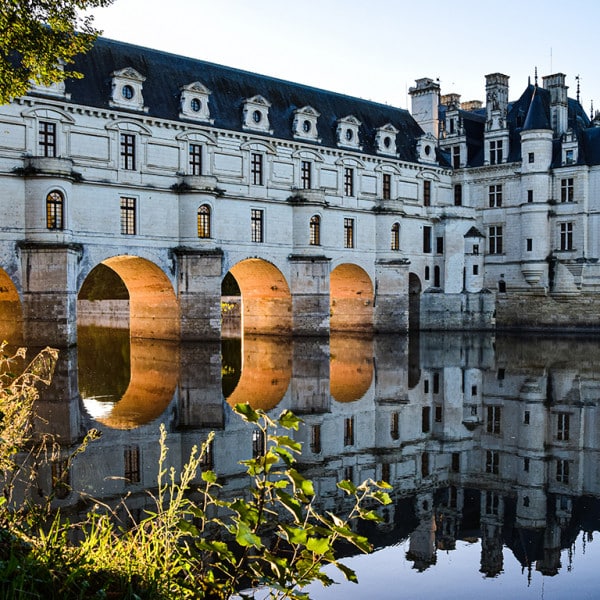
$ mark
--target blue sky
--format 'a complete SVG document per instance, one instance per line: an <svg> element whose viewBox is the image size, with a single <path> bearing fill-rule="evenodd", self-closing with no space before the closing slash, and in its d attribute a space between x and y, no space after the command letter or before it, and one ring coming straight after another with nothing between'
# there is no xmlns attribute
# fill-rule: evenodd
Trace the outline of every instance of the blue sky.
<svg viewBox="0 0 600 600"><path fill-rule="evenodd" d="M576 75L580 76L582 104L589 115L591 99L600 110L600 78L596 54L600 29L594 4L591 0L515 0L466 2L441 0L304 0L293 2L282 0L116 0L111 7L95 10L96 24L107 37L205 60L402 107L408 107L407 90L420 77L439 78L443 93L459 92L463 100L484 99L485 74L499 72L510 76L510 100L518 98L537 66L539 77L556 72L566 73L570 97L576 97Z"/></svg>

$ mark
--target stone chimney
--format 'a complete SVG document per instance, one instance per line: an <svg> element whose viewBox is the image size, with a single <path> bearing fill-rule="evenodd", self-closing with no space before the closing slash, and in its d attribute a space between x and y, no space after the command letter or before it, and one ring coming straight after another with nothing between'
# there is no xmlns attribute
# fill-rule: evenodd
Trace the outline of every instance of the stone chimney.
<svg viewBox="0 0 600 600"><path fill-rule="evenodd" d="M568 130L568 101L567 92L568 88L565 84L566 75L562 73L555 74L543 77L543 87L550 92L550 99L551 103L550 107L551 121L551 125L556 135L560 136Z"/></svg>
<svg viewBox="0 0 600 600"><path fill-rule="evenodd" d="M416 86L409 89L409 93L411 96L411 111L413 117L424 131L432 135L437 139L439 135L439 116L440 84L429 78L416 79Z"/></svg>

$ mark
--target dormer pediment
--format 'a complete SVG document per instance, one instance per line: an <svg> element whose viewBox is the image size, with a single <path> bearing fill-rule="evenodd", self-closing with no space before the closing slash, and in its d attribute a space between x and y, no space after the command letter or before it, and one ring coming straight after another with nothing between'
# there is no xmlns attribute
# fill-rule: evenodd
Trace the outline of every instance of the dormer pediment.
<svg viewBox="0 0 600 600"><path fill-rule="evenodd" d="M210 118L209 99L211 92L208 88L199 81L195 81L180 88L181 93L180 100L180 112L179 117L197 121L212 123L214 121Z"/></svg>
<svg viewBox="0 0 600 600"><path fill-rule="evenodd" d="M111 98L109 104L111 107L148 112L144 106L143 93L143 83L147 79L131 66L115 71L111 74L112 80Z"/></svg>
<svg viewBox="0 0 600 600"><path fill-rule="evenodd" d="M390 123L388 123L376 130L375 141L376 149L377 153L392 156L396 156L396 137L399 131Z"/></svg>
<svg viewBox="0 0 600 600"><path fill-rule="evenodd" d="M338 120L337 128L336 132L337 136L337 142L338 146L360 150L359 129L361 123L357 118L352 115L349 115Z"/></svg>
<svg viewBox="0 0 600 600"><path fill-rule="evenodd" d="M320 113L310 106L306 106L294 111L294 120L292 126L294 137L301 139L313 141L320 141L318 134L317 121Z"/></svg>
<svg viewBox="0 0 600 600"><path fill-rule="evenodd" d="M436 147L437 141L434 135L430 133L428 133L421 136L417 141L417 147L418 161L434 165L437 161L436 156Z"/></svg>
<svg viewBox="0 0 600 600"><path fill-rule="evenodd" d="M269 115L269 111L271 104L262 95L257 95L244 101L242 120L242 128L246 129L271 134Z"/></svg>

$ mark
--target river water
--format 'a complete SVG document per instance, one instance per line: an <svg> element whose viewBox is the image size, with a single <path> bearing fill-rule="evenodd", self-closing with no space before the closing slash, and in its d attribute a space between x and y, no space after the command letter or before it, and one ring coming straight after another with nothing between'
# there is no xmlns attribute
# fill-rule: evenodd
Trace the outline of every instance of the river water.
<svg viewBox="0 0 600 600"><path fill-rule="evenodd" d="M127 493L131 511L141 513L157 477L159 424L167 427L170 460L176 468L184 464L192 446L216 431L207 462L226 482L226 494L235 495L245 486L239 461L254 455L257 434L230 410L234 403L246 402L275 414L290 408L305 421L294 437L304 444L300 468L313 480L323 510L344 511L344 500L334 483L340 480L386 479L393 485L393 503L383 511L384 522L366 530L377 550L369 556L347 556L344 562L358 572L359 585L344 583L342 574L331 572L339 584L326 589L317 584L309 589L316 599L409 598L597 598L600 585L600 540L595 540L600 523L600 342L596 337L508 336L485 334L431 334L373 337L333 336L329 339L230 338L219 344L184 344L129 340L128 330L80 328L78 348L63 351L52 386L41 393L37 431L54 433L61 445L62 456L39 482L40 493L50 492L67 454L92 427L103 433L75 462L69 474L70 491L59 494L58 505L77 511L86 496L114 503Z"/></svg>

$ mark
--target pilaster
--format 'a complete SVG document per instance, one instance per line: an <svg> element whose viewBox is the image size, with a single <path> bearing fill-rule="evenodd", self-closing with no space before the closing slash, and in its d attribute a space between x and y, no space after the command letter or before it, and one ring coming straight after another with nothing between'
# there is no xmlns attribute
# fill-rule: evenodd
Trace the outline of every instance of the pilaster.
<svg viewBox="0 0 600 600"><path fill-rule="evenodd" d="M78 264L84 251L80 244L57 244L25 241L18 244L21 254L23 276L23 326L25 343L30 346L42 346L49 345L61 347L67 347L75 344L77 335L77 280Z"/></svg>
<svg viewBox="0 0 600 600"><path fill-rule="evenodd" d="M374 307L374 331L378 333L390 333L407 332L409 323L409 297L408 288L409 262L406 258L396 260L380 260L376 262L376 277Z"/></svg>
<svg viewBox="0 0 600 600"><path fill-rule="evenodd" d="M324 256L289 255L290 264L290 289L292 297L293 335L316 336L327 336L329 332L329 297L330 293L329 282L330 259Z"/></svg>
<svg viewBox="0 0 600 600"><path fill-rule="evenodd" d="M173 251L177 262L178 281L177 292L180 315L180 341L193 341L198 340L211 341L220 339L221 329L221 291L223 254L220 249L206 250L200 250L184 248L178 248Z"/></svg>

